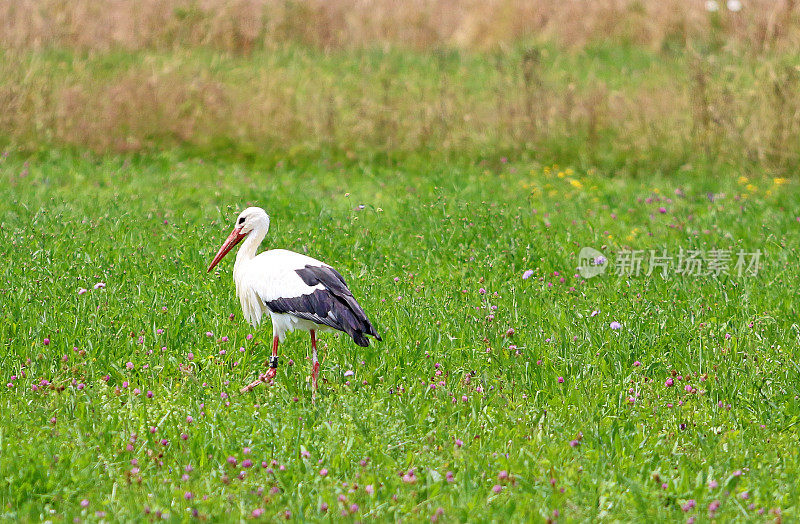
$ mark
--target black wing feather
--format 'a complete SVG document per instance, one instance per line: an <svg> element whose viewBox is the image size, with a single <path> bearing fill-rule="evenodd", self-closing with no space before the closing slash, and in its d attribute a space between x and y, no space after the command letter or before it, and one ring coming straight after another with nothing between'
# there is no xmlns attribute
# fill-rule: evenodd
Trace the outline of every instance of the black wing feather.
<svg viewBox="0 0 800 524"><path fill-rule="evenodd" d="M369 335L382 340L345 283L344 278L334 269L329 267L308 265L295 271L306 284L312 286L322 285L325 289L317 289L313 293L296 297L276 299L265 304L273 312L290 314L294 316L334 328L350 335L357 344L364 347L368 346L369 342L365 335Z"/></svg>

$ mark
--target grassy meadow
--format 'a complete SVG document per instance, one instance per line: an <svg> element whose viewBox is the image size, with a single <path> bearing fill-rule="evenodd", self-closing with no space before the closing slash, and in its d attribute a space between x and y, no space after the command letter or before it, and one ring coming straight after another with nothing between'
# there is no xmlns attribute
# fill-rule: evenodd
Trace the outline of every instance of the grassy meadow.
<svg viewBox="0 0 800 524"><path fill-rule="evenodd" d="M165 155L133 159L80 157L60 154L30 160L12 153L1 161L4 309L1 323L3 384L0 414L0 497L4 519L67 521L131 520L157 516L243 519L358 520L526 521L531 520L672 520L688 517L759 520L797 514L799 458L797 450L798 390L796 303L798 241L797 182L782 180L701 180L691 174L637 181L501 159L475 164L412 162L395 167L321 162L287 163L267 169ZM271 335L268 325L254 331L242 321L228 260L212 275L204 271L239 209L251 202L268 208L273 224L265 245L311 253L341 269L385 340L364 350L343 337L323 335L322 385L316 406L310 400L308 339L297 333L284 344L277 384L242 396L236 392L264 369ZM765 263L757 276L673 276L669 278L607 274L587 280L576 277L577 251L584 245L612 253L627 248L763 250Z"/></svg>
<svg viewBox="0 0 800 524"><path fill-rule="evenodd" d="M0 6L0 518L1 522L268 521L537 522L792 521L800 518L800 408L797 307L800 278L800 17L794 1L721 3L670 1L413 2L413 9L394 2L168 0L115 3L21 1ZM304 252L339 269L384 339L366 349L339 335L321 334L321 381L316 403L311 402L309 338L300 332L287 336L275 385L238 393L264 370L272 339L269 321L256 330L244 322L234 288L231 255L208 275L205 268L247 205L265 207L272 225L263 246ZM579 251L592 247L610 260L604 275L581 278ZM667 276L647 274L650 249L672 257ZM632 249L644 255L640 274L617 274L617 266ZM700 271L676 271L680 256L701 251ZM759 269L737 266L739 253L761 253ZM731 255L725 271L710 270L715 249Z"/></svg>

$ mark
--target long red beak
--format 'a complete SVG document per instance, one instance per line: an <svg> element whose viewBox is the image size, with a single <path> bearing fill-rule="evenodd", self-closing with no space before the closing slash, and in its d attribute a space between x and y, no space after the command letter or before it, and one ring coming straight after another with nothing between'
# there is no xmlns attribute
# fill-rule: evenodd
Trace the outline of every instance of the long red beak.
<svg viewBox="0 0 800 524"><path fill-rule="evenodd" d="M247 234L241 234L241 228L234 228L219 250L209 266L207 272L210 272L232 248L236 246L241 240L247 236Z"/></svg>

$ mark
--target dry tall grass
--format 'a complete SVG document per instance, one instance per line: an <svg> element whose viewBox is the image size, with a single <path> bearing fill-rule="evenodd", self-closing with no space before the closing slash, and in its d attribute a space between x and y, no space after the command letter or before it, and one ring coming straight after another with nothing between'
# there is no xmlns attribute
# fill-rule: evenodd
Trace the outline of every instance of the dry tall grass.
<svg viewBox="0 0 800 524"><path fill-rule="evenodd" d="M540 38L571 46L581 46L591 41L611 39L659 48L671 40L707 39L712 32L724 40L754 50L800 45L800 36L796 31L796 0L744 0L744 8L737 12L728 11L723 0L717 13L709 14L704 0L235 0L15 0L0 2L0 40L6 48L25 49L59 47L86 50L107 50L117 48L133 50L199 46L238 52L293 43L329 49L390 45L424 49L445 46L484 48L511 45L525 38Z"/></svg>
<svg viewBox="0 0 800 524"><path fill-rule="evenodd" d="M795 0L746 0L741 11L706 12L705 1L563 0L438 0L289 1L269 0L180 0L96 1L18 0L0 3L0 142L30 149L63 143L100 151L134 151L180 145L250 154L276 147L285 152L332 149L351 154L432 150L454 153L500 150L632 171L669 170L697 162L731 166L758 164L760 168L786 174L800 168L800 71L792 57L800 47ZM594 57L585 49L619 50L621 57Z"/></svg>

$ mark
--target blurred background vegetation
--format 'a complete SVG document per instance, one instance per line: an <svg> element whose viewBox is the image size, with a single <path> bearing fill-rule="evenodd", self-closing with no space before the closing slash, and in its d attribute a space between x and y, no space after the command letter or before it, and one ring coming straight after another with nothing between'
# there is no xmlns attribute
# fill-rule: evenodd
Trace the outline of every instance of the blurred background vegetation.
<svg viewBox="0 0 800 524"><path fill-rule="evenodd" d="M702 174L742 174L795 175L800 164L800 12L794 0L478 0L305 0L106 0L17 0L0 3L0 146L36 153L55 147L107 153L144 152L176 147L195 155L214 155L269 163L298 156L323 155L334 158L398 162L411 155L470 161L504 155L618 174L643 175L689 170Z"/></svg>

